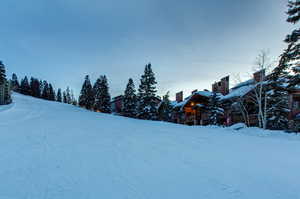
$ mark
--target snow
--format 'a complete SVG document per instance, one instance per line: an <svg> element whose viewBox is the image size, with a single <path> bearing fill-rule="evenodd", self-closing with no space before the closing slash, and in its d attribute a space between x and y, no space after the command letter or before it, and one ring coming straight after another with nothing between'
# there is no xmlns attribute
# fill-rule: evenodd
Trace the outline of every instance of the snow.
<svg viewBox="0 0 300 199"><path fill-rule="evenodd" d="M197 95L203 96L208 98L212 96L213 94L212 92L208 91L198 91L194 93L181 102L177 102L176 104L176 102L172 105L176 108L179 107L183 108L192 98L193 97Z"/></svg>
<svg viewBox="0 0 300 199"><path fill-rule="evenodd" d="M240 130L244 128L247 128L246 124L242 123L239 123L235 124L229 127L229 129L236 130Z"/></svg>
<svg viewBox="0 0 300 199"><path fill-rule="evenodd" d="M223 100L227 100L237 97L242 97L248 93L255 88L255 85L244 85L246 86L242 86L231 90L229 94L222 97L221 99Z"/></svg>
<svg viewBox="0 0 300 199"><path fill-rule="evenodd" d="M209 98L210 97L214 94L213 93L209 91L197 91L199 92L195 92L194 95L199 95L204 96Z"/></svg>
<svg viewBox="0 0 300 199"><path fill-rule="evenodd" d="M255 83L255 80L253 79L249 79L249 80L242 82L234 86L233 89L237 89L238 88L250 85Z"/></svg>
<svg viewBox="0 0 300 199"><path fill-rule="evenodd" d="M46 101L25 96L14 94L14 104L0 107L0 199L68 199L72 198L81 199L118 199L122 198L135 199L157 199L161 198L170 199L196 199L200 198L211 199L219 198L226 199L251 199L255 198L274 199L300 198L300 171L300 136L293 134L285 134L281 132L265 131L255 128L244 128L237 131L230 128L186 126L167 123L138 120L91 112L69 105Z"/></svg>

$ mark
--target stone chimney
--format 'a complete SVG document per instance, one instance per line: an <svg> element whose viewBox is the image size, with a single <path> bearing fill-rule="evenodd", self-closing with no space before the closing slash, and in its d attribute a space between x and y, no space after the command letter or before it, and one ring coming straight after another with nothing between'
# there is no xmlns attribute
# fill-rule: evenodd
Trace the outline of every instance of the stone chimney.
<svg viewBox="0 0 300 199"><path fill-rule="evenodd" d="M218 92L224 94L222 95L227 95L229 92L229 76L227 76L223 78L218 82L215 82L212 86L212 91L214 92Z"/></svg>
<svg viewBox="0 0 300 199"><path fill-rule="evenodd" d="M221 92L224 96L225 95L229 94L229 76L227 76L221 79Z"/></svg>
<svg viewBox="0 0 300 199"><path fill-rule="evenodd" d="M196 93L197 92L199 91L196 89L191 92L192 95Z"/></svg>
<svg viewBox="0 0 300 199"><path fill-rule="evenodd" d="M183 91L176 93L176 100L178 103L183 101Z"/></svg>
<svg viewBox="0 0 300 199"><path fill-rule="evenodd" d="M265 77L265 69L261 69L263 70L258 71L254 73L253 72L253 77L256 82L259 82L264 81Z"/></svg>

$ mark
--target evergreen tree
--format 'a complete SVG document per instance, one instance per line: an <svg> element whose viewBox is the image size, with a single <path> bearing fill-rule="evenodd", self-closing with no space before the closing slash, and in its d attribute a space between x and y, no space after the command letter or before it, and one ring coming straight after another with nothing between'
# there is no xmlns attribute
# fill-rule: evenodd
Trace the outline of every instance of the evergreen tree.
<svg viewBox="0 0 300 199"><path fill-rule="evenodd" d="M171 104L171 102L169 98L169 92L167 92L166 95L163 96L163 99L160 105L159 116L160 114L160 119L164 121L169 121L167 122L171 121L171 115L173 108Z"/></svg>
<svg viewBox="0 0 300 199"><path fill-rule="evenodd" d="M130 78L126 87L122 101L123 104L122 109L122 115L126 116L127 117L135 117L136 115L137 103L137 99L135 87L133 80Z"/></svg>
<svg viewBox="0 0 300 199"><path fill-rule="evenodd" d="M66 92L64 90L63 95L63 103L67 103L68 102Z"/></svg>
<svg viewBox="0 0 300 199"><path fill-rule="evenodd" d="M47 81L43 81L43 88L41 98L48 100L49 98L49 94L50 96L49 91L49 85Z"/></svg>
<svg viewBox="0 0 300 199"><path fill-rule="evenodd" d="M44 89L44 85L42 80L39 80L40 90L40 98L42 98L42 93Z"/></svg>
<svg viewBox="0 0 300 199"><path fill-rule="evenodd" d="M40 85L40 81L38 79L31 77L30 84L30 92L31 96L36 97L38 97L39 98L41 94Z"/></svg>
<svg viewBox="0 0 300 199"><path fill-rule="evenodd" d="M72 104L71 93L70 94L70 89L71 88L67 87L66 92L66 99L68 104Z"/></svg>
<svg viewBox="0 0 300 199"><path fill-rule="evenodd" d="M3 65L2 61L0 61L0 85L4 85L2 84L6 83L6 72L4 64Z"/></svg>
<svg viewBox="0 0 300 199"><path fill-rule="evenodd" d="M291 46L290 44L289 46L280 57L279 63L277 67L273 70L269 77L269 82L267 86L269 87L267 92L268 98L268 111L267 128L275 130L286 130L288 127L288 116L289 112L288 103L288 90L286 86L289 78L289 74L287 70L289 66L288 62L289 58L289 49Z"/></svg>
<svg viewBox="0 0 300 199"><path fill-rule="evenodd" d="M48 94L49 92L48 100L53 101L55 101L55 95L56 97L55 90L53 88L51 82L49 85L49 89Z"/></svg>
<svg viewBox="0 0 300 199"><path fill-rule="evenodd" d="M27 76L25 76L24 79L22 79L20 88L20 92L25 95L30 95L30 87Z"/></svg>
<svg viewBox="0 0 300 199"><path fill-rule="evenodd" d="M291 34L287 35L285 42L289 45L287 54L287 67L291 67L292 71L293 69L293 74L290 78L288 87L290 88L300 84L300 41L299 43L300 35L300 28L296 28L298 29L293 30ZM300 19L300 1L298 0L289 0L288 2L288 6L289 8L287 12L288 18L287 17L287 22L294 24L298 23Z"/></svg>
<svg viewBox="0 0 300 199"><path fill-rule="evenodd" d="M110 101L111 103L111 97L110 97L108 84L106 76L104 75L105 76L100 76L100 78L98 78L94 86L93 91L95 95L95 99L94 108L96 110L105 113L111 113L111 106Z"/></svg>
<svg viewBox="0 0 300 199"><path fill-rule="evenodd" d="M156 87L157 82L156 82L154 73L153 72L151 67L151 63L150 63L145 66L144 74L141 77L140 83L138 91L139 91L138 96L138 112L137 114L139 118L143 119L152 120L156 120L157 118L157 106L156 99L157 101L156 92L157 92Z"/></svg>
<svg viewBox="0 0 300 199"><path fill-rule="evenodd" d="M208 114L209 112L209 124L214 125L219 125L221 124L220 119L220 117L224 115L224 110L221 105L220 96L218 93L214 92L210 98L209 97L209 102L207 108Z"/></svg>
<svg viewBox="0 0 300 199"><path fill-rule="evenodd" d="M87 109L91 110L93 108L94 102L94 94L92 86L88 75L86 75L85 80L82 87L79 98L79 106L84 107Z"/></svg>
<svg viewBox="0 0 300 199"><path fill-rule="evenodd" d="M59 88L57 92L56 101L58 102L62 102L62 97L61 88Z"/></svg>
<svg viewBox="0 0 300 199"><path fill-rule="evenodd" d="M18 79L17 75L14 73L13 73L11 82L12 90L16 92L20 91L19 90L20 85Z"/></svg>
<svg viewBox="0 0 300 199"><path fill-rule="evenodd" d="M75 106L77 106L77 100L75 99L73 90L71 88L71 93L70 91L71 95L70 93L71 99L71 104Z"/></svg>
<svg viewBox="0 0 300 199"><path fill-rule="evenodd" d="M288 103L288 90L294 86L300 84L299 72L300 45L299 41L300 33L300 29L296 29L284 39L288 46L280 57L279 64L272 72L269 79L269 84L270 90L268 91L269 99L268 121L267 125L269 129L284 130L288 128L288 116L289 112ZM288 17L287 22L295 24L299 21L300 17L300 10L299 8L300 4L300 0L291 0L287 2L289 8L287 12ZM292 76L289 71L291 69L295 72Z"/></svg>
<svg viewBox="0 0 300 199"><path fill-rule="evenodd" d="M4 104L8 104L11 103L11 92L10 90L9 83L6 78L6 73L4 64L0 61L0 105Z"/></svg>

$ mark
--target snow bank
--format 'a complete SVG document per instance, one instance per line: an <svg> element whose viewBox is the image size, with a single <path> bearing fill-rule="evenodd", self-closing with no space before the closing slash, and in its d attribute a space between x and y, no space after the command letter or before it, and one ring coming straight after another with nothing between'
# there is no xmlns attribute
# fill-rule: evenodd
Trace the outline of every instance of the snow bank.
<svg viewBox="0 0 300 199"><path fill-rule="evenodd" d="M299 136L261 130L256 128L244 128L237 131L231 129L215 127L185 126L160 122L143 121L91 112L69 105L45 101L19 95L14 95L15 104L0 113L0 198L11 199L27 198L34 199L68 199L72 198L81 199L118 199L122 198L137 199L196 199L200 198L211 199L219 198L226 199L251 199L255 198L274 199L300 198L299 188L300 184L300 158L300 143Z"/></svg>
<svg viewBox="0 0 300 199"><path fill-rule="evenodd" d="M239 123L235 124L229 127L228 128L232 130L240 130L244 128L247 128L247 125L243 123Z"/></svg>

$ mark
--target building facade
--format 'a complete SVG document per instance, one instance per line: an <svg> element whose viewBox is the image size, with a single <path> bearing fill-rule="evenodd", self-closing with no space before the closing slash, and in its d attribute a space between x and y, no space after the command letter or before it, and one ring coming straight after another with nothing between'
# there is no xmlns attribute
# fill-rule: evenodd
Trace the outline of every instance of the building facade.
<svg viewBox="0 0 300 199"><path fill-rule="evenodd" d="M268 77L265 74L265 70L261 70L254 73L252 78L246 81L240 83L229 90L229 76L224 77L219 81L212 84L212 92L207 91L194 92L189 96L183 100L183 92L176 93L176 101L173 102L173 106L172 121L176 123L191 125L208 125L208 114L206 107L209 100L213 93L221 94L221 100L224 110L224 114L220 119L222 124L229 126L238 123L245 123L250 126L258 126L259 121L258 120L257 106L253 98L255 90L260 83L267 81ZM293 121L300 121L300 87L295 88L290 90L289 95L289 100L288 104L290 111L288 120L289 119L291 126L295 126Z"/></svg>

